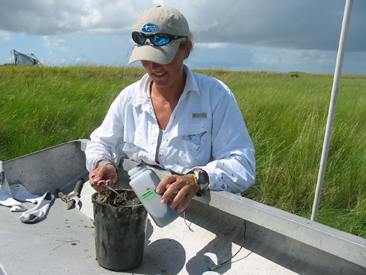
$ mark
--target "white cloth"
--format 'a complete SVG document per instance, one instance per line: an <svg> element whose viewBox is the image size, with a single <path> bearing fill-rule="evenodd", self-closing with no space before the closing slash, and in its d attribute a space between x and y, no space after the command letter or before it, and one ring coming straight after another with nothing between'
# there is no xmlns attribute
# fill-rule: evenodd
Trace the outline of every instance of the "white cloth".
<svg viewBox="0 0 366 275"><path fill-rule="evenodd" d="M159 150L158 163L155 162L155 158L159 132L159 128L150 97L150 87L151 79L146 73L141 80L125 88L118 96L112 104L101 126L92 133L86 149L87 169L91 171L96 168L98 161L102 159L108 159L118 164L121 158L129 158L136 161L142 161L151 165L158 165L165 169L184 174L196 167L205 170L209 176L209 190L226 190L234 193L241 192L255 183L255 162L253 145L245 125L241 112L231 91L224 83L214 78L191 72L185 65L184 69L187 75L185 88L164 132Z"/></svg>
<svg viewBox="0 0 366 275"><path fill-rule="evenodd" d="M0 161L0 204L6 206L11 207L9 211L15 212L19 212L26 211L20 216L20 220L24 223L34 223L41 220L44 216L45 217L49 209L50 205L54 198L54 196L50 192L46 192L42 197L37 195L31 194L22 184L18 183L13 184L9 186L8 182L6 178L4 169L2 161ZM34 208L27 210L27 206L18 201L25 201L37 204Z"/></svg>
<svg viewBox="0 0 366 275"><path fill-rule="evenodd" d="M44 218L47 214L52 201L54 200L54 195L49 192L46 192L43 196L38 199L37 200L37 205L33 208L26 211L19 217L22 222L25 223L35 223L39 221Z"/></svg>
<svg viewBox="0 0 366 275"><path fill-rule="evenodd" d="M22 184L18 183L15 183L10 185L10 189L14 199L16 200L26 202L24 201L30 202L36 204L41 198L41 196L35 195L30 193Z"/></svg>
<svg viewBox="0 0 366 275"><path fill-rule="evenodd" d="M23 203L19 202L13 198L13 195L10 188L4 172L3 165L2 161L0 161L0 204L4 206L11 207L9 211L15 212L19 212L27 210L27 208Z"/></svg>

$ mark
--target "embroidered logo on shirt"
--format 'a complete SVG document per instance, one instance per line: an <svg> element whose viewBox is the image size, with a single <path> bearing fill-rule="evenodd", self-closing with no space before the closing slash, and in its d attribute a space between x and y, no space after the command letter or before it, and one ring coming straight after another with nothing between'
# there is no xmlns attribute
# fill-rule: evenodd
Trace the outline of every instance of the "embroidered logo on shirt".
<svg viewBox="0 0 366 275"><path fill-rule="evenodd" d="M207 118L207 114L206 112L203 112L199 113L192 113L191 116L192 119L199 118Z"/></svg>

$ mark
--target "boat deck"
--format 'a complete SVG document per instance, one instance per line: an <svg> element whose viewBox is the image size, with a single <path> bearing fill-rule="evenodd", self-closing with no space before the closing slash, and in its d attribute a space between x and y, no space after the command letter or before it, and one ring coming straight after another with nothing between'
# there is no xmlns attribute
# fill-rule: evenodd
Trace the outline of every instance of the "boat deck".
<svg viewBox="0 0 366 275"><path fill-rule="evenodd" d="M143 263L139 268L119 273L132 274L201 274L221 263L227 262L215 270L219 274L366 274L366 240L274 208L225 192L209 192L205 198L193 201L183 215L171 224L163 228L158 228L149 218ZM100 266L96 260L92 207L90 195L94 190L86 184L81 192L82 206L81 211L75 208L66 211L66 204L59 199L55 199L46 218L35 224L24 224L19 219L20 213L12 212L6 207L0 207L0 235L2 247L0 251L1 274L73 274L109 274L116 273ZM53 191L57 188L72 186L76 182L78 175L85 173L82 150L84 141L75 141L38 152L4 163L4 168L9 184L19 181L32 193L41 195L46 191ZM68 174L62 167L70 171L66 163L70 161L70 155L74 158L73 173ZM40 173L30 173L34 167L38 167ZM35 205L26 203L30 208ZM65 157L60 158L61 152Z"/></svg>

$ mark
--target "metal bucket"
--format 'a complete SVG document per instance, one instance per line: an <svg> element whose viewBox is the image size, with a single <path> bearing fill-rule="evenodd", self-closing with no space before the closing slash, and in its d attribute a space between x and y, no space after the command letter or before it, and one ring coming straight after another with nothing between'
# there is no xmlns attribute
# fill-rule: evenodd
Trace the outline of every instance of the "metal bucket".
<svg viewBox="0 0 366 275"><path fill-rule="evenodd" d="M118 196L109 190L105 190L92 195L92 199L94 215L94 226L96 254L96 259L100 266L115 271L132 269L140 265L142 261L145 243L145 239L147 223L147 212L141 203L138 201L138 204L116 206L112 202ZM137 200L136 195L132 190L124 190L115 190L124 196L129 202L133 199Z"/></svg>

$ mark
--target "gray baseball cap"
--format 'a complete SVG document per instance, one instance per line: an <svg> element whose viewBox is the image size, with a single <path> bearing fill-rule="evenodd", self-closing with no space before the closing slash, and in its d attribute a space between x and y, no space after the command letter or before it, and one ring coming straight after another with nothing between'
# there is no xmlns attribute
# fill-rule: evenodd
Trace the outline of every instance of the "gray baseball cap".
<svg viewBox="0 0 366 275"><path fill-rule="evenodd" d="M171 7L159 5L144 12L139 18L135 28L136 31L147 35L151 34L160 33L172 35L192 37L188 23L184 16L177 10ZM148 39L144 44L135 44L128 64L130 64L136 61L140 61L142 60L149 61L160 64L167 64L172 61L179 47L181 41L180 39L174 40L163 46L154 46Z"/></svg>

